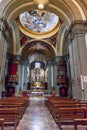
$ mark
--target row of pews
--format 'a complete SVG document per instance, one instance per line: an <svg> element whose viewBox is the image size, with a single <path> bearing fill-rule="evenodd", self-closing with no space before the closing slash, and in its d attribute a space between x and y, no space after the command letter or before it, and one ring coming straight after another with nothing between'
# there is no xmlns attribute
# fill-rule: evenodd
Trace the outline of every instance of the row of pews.
<svg viewBox="0 0 87 130"><path fill-rule="evenodd" d="M51 97L47 97L46 96L47 100L45 100L45 105L47 106L55 121L58 125L60 129L61 130L62 130L63 126L62 128L62 125L72 125L74 126L74 130L77 130L77 128L79 124L82 125L87 125L87 104L86 102L82 102L78 100L66 98L64 97L53 97L49 96Z"/></svg>
<svg viewBox="0 0 87 130"><path fill-rule="evenodd" d="M16 128L20 121L23 116L24 113L26 109L29 105L29 98L27 97L7 97L9 98L4 98L0 99L0 122L1 130L4 130L4 127L9 126L14 126L14 130L16 130Z"/></svg>

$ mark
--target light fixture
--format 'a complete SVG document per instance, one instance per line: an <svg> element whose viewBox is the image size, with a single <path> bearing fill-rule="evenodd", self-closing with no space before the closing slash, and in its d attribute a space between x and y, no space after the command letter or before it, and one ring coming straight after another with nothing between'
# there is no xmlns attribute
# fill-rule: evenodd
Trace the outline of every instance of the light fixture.
<svg viewBox="0 0 87 130"><path fill-rule="evenodd" d="M3 0L0 0L0 4L2 1Z"/></svg>
<svg viewBox="0 0 87 130"><path fill-rule="evenodd" d="M36 5L38 9L43 9L49 4L49 0L34 0L34 4Z"/></svg>
<svg viewBox="0 0 87 130"><path fill-rule="evenodd" d="M38 9L44 9L44 5L43 4L39 4L38 7Z"/></svg>

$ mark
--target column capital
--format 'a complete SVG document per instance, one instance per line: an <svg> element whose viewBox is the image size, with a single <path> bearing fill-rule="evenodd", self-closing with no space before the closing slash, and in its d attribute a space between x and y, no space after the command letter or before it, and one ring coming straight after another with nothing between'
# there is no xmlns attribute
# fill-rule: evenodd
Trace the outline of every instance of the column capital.
<svg viewBox="0 0 87 130"><path fill-rule="evenodd" d="M54 60L50 60L52 61L48 61L47 64L48 66L52 66L56 65L56 61Z"/></svg>
<svg viewBox="0 0 87 130"><path fill-rule="evenodd" d="M16 55L8 54L7 57L10 62L15 62L19 63L21 60L21 56L20 55Z"/></svg>
<svg viewBox="0 0 87 130"><path fill-rule="evenodd" d="M75 37L81 35L79 36L84 35L85 35L86 32L87 34L87 21L77 20L75 21L73 21L70 26L66 34L65 39L68 41L73 41Z"/></svg>

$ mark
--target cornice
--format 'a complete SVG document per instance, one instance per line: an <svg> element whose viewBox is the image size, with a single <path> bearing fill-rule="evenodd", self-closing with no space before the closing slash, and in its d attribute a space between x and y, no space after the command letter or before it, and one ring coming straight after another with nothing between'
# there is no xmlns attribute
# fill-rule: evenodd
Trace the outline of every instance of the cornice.
<svg viewBox="0 0 87 130"><path fill-rule="evenodd" d="M19 63L21 60L21 56L20 55L16 55L8 54L8 58L10 62L12 62Z"/></svg>

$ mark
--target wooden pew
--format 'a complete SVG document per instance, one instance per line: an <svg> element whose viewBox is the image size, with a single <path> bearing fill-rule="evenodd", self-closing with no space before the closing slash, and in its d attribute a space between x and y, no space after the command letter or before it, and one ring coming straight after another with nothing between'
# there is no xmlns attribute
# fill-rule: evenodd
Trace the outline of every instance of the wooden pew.
<svg viewBox="0 0 87 130"><path fill-rule="evenodd" d="M16 130L17 125L22 117L25 111L29 104L29 99L26 97L27 98L23 97L8 97L10 98L0 99L0 118L3 118L4 120L4 125L7 124L9 125L11 122L14 124L14 129ZM0 128L2 128L2 130L5 128L3 127ZM3 126L2 125L1 123L0 126Z"/></svg>
<svg viewBox="0 0 87 130"><path fill-rule="evenodd" d="M23 115L25 111L29 104L29 99L26 97L27 98L23 97L11 97L4 99L0 99L0 108L3 107L12 107L10 106L15 107L21 107L22 113Z"/></svg>
<svg viewBox="0 0 87 130"><path fill-rule="evenodd" d="M74 126L75 130L77 130L77 125L81 123L86 124L87 112L87 103L85 102L81 102L78 100L66 98L51 97L51 99L49 96L48 98L45 103L45 104L48 108L56 122L59 126L61 130L62 130L62 123L68 124L72 123L70 124L74 124ZM81 122L80 118L81 120L83 117L83 121ZM61 108L61 112L60 110Z"/></svg>
<svg viewBox="0 0 87 130"><path fill-rule="evenodd" d="M0 118L4 119L4 126L7 125L14 125L14 130L16 130L16 128L19 122L19 112L18 108L3 108L5 109L1 108L0 109Z"/></svg>
<svg viewBox="0 0 87 130"><path fill-rule="evenodd" d="M9 102L5 101L7 102L0 103L0 108L4 108L2 109L7 108L18 108L20 116L20 120L21 119L26 109L25 108L24 104L22 103Z"/></svg>
<svg viewBox="0 0 87 130"><path fill-rule="evenodd" d="M48 96L50 97L46 97L45 104L48 108L50 101L55 100L57 101L66 99L67 101L67 98L57 96L53 97L54 96Z"/></svg>
<svg viewBox="0 0 87 130"><path fill-rule="evenodd" d="M79 119L77 118L75 119L74 120L74 130L77 130L77 126L80 125L86 125L87 127L87 118L83 118Z"/></svg>
<svg viewBox="0 0 87 130"><path fill-rule="evenodd" d="M51 106L55 104L66 103L70 103L68 102L73 103L78 103L79 101L80 100L71 99L63 97L52 97L50 98L51 97L47 98L46 102L45 100L45 104L50 110L50 107L53 107Z"/></svg>
<svg viewBox="0 0 87 130"><path fill-rule="evenodd" d="M79 102L81 103L65 103L55 104L52 106L50 111L54 118L55 112L56 112L58 108L79 108L77 107L82 108L87 108L87 103L83 103Z"/></svg>
<svg viewBox="0 0 87 130"><path fill-rule="evenodd" d="M51 113L52 113L52 112L55 108L64 107L62 106L66 107L71 106L75 106L75 104L80 103L78 101L68 100L63 100L61 101L50 101L49 106L48 108Z"/></svg>
<svg viewBox="0 0 87 130"><path fill-rule="evenodd" d="M4 130L4 118L0 118L0 124L1 130Z"/></svg>
<svg viewBox="0 0 87 130"><path fill-rule="evenodd" d="M79 119L83 118L87 118L87 108L58 108L57 112L56 110L55 119L56 122L59 126L60 130L62 130L62 124L63 124L67 125L68 123L68 125L73 124L73 126L75 121L74 120L78 118ZM76 125L75 126L76 128Z"/></svg>

